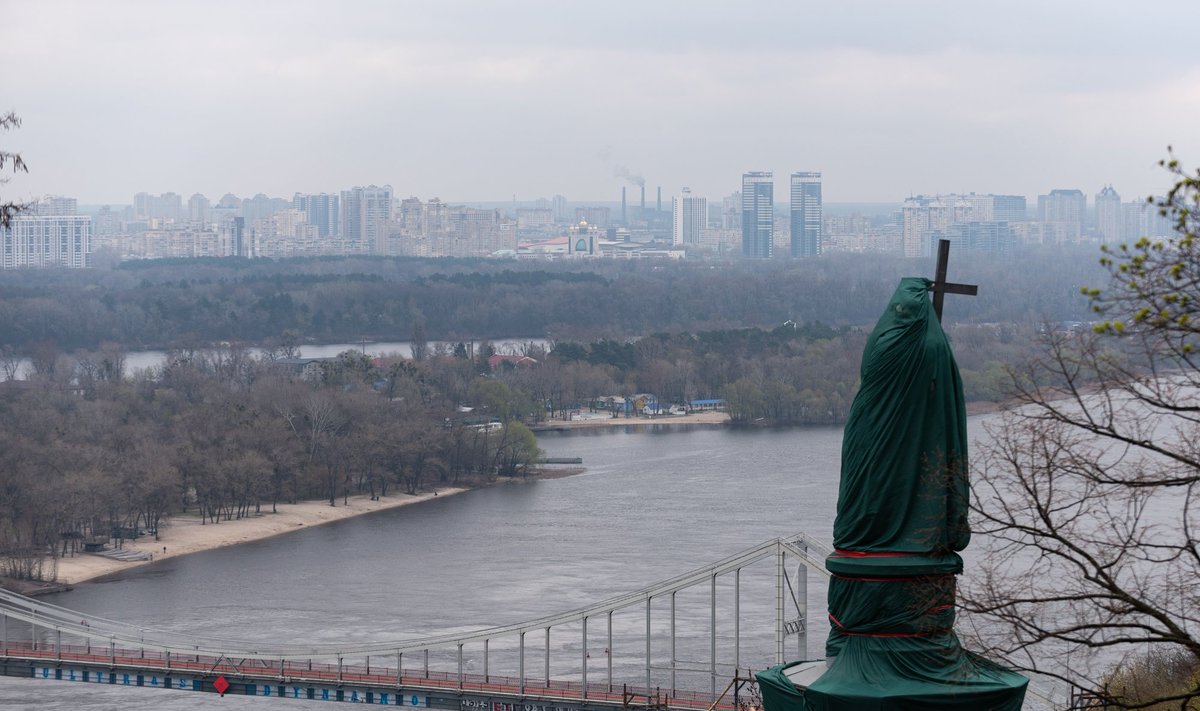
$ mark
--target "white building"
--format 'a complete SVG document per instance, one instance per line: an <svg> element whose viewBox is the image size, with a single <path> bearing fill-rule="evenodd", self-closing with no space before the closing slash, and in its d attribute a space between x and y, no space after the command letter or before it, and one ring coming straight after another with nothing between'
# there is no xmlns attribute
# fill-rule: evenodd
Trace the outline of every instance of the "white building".
<svg viewBox="0 0 1200 711"><path fill-rule="evenodd" d="M1110 184L1095 195L1096 220L1097 232L1102 243L1118 242L1123 239L1122 228L1122 209L1120 196Z"/></svg>
<svg viewBox="0 0 1200 711"><path fill-rule="evenodd" d="M10 228L0 231L2 242L2 253L0 257L0 267L7 269L26 267L53 267L86 268L90 266L91 246L91 218L87 216L65 215L54 216L36 215L23 215L13 219Z"/></svg>
<svg viewBox="0 0 1200 711"><path fill-rule="evenodd" d="M392 201L393 194L391 186L386 185L382 187L372 185L367 187L355 187L348 191L342 191L340 196L341 210L341 238L350 241L358 251L369 253L380 253L388 234L387 224L391 217Z"/></svg>
<svg viewBox="0 0 1200 711"><path fill-rule="evenodd" d="M706 198L692 196L690 189L684 186L681 195L672 198L673 213L672 244L676 246L699 246L702 232L707 226L707 203Z"/></svg>
<svg viewBox="0 0 1200 711"><path fill-rule="evenodd" d="M203 194L195 193L188 199L188 212L190 222L205 224L209 220L210 202Z"/></svg>
<svg viewBox="0 0 1200 711"><path fill-rule="evenodd" d="M73 198L61 196L47 195L37 202L34 212L38 215L45 216L73 216L77 214L77 200Z"/></svg>
<svg viewBox="0 0 1200 711"><path fill-rule="evenodd" d="M1082 191L1077 189L1054 189L1047 195L1038 195L1038 219L1048 225L1047 232L1053 234L1058 243L1079 243L1082 237L1086 210L1086 197Z"/></svg>
<svg viewBox="0 0 1200 711"><path fill-rule="evenodd" d="M973 220L971 204L955 194L944 196L917 196L906 199L902 207L902 223L904 256L909 257L922 257L931 255L930 232L944 232L952 224Z"/></svg>

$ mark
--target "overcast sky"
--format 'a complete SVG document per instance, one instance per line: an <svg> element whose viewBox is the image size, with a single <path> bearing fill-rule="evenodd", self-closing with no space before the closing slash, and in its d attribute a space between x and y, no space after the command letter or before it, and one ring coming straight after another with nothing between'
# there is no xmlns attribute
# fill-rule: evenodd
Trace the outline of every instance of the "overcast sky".
<svg viewBox="0 0 1200 711"><path fill-rule="evenodd" d="M0 197L23 199L49 193L74 196L82 203L129 203L136 191L161 192L281 196L390 182L398 194L457 201L528 200L561 193L573 201L619 199L623 171L645 177L649 201L660 184L665 198L685 185L713 200L736 191L744 170L774 170L777 196L785 201L788 172L822 170L826 201L898 201L911 194L966 191L1036 195L1054 188L1081 188L1090 197L1111 182L1126 200L1165 190L1170 180L1155 164L1172 144L1185 165L1200 165L1200 2L1011 0L763 2L365 1L56 2L49 0L0 0L0 108L21 115L23 127L0 136L0 147L22 152L30 171L0 189Z"/></svg>

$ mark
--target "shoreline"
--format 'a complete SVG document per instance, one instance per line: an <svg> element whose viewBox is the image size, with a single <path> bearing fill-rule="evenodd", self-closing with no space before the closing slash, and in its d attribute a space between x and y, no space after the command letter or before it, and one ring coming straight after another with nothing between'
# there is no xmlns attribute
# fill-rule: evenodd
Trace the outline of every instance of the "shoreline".
<svg viewBox="0 0 1200 711"><path fill-rule="evenodd" d="M414 495L392 494L372 501L369 495L351 495L346 503L330 507L326 499L277 504L278 513L265 512L240 519L202 524L198 515L180 514L166 518L160 524L158 541L151 535L126 541L120 550L147 554L148 560L119 560L98 555L81 553L69 558L58 558L55 580L46 582L12 581L18 584L28 582L25 594L43 594L68 590L74 585L133 570L167 559L259 541L311 527L428 501L437 497L451 496L487 486L520 484L575 475L585 471L584 466L544 467L534 475L518 478L501 478L476 486L447 487Z"/></svg>
<svg viewBox="0 0 1200 711"><path fill-rule="evenodd" d="M465 487L450 487L417 495L395 494L373 500L367 495L350 496L346 505L330 506L327 500L277 504L278 513L265 512L240 519L202 524L198 515L176 515L166 519L160 524L158 541L150 534L135 540L126 540L121 550L144 553L150 559L129 561L83 553L57 560L57 575L52 584L67 587L118 573L122 573L172 558L261 540L307 528L385 510L393 509L471 490Z"/></svg>
<svg viewBox="0 0 1200 711"><path fill-rule="evenodd" d="M716 425L725 425L731 420L727 412L720 411L708 411L684 415L663 415L652 417L605 418L574 420L550 419L529 428L535 433L549 431L557 431L577 429L671 425L693 425L697 424Z"/></svg>
<svg viewBox="0 0 1200 711"><path fill-rule="evenodd" d="M558 432L581 429L689 425L728 425L731 421L729 414L723 411L708 411L684 415L662 415L653 417L603 418L575 420L550 419L528 428L536 435L541 432ZM1005 403L989 401L972 401L965 404L966 416L994 414L1011 409L1011 403ZM845 423L841 422L831 426L843 427Z"/></svg>

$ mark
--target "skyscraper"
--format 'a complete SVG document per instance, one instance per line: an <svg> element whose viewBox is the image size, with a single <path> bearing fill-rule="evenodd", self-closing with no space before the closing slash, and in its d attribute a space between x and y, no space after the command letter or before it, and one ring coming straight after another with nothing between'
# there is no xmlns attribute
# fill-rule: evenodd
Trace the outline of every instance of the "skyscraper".
<svg viewBox="0 0 1200 711"><path fill-rule="evenodd" d="M39 200L34 208L34 212L39 215L46 216L73 216L77 214L77 199L69 197L48 195Z"/></svg>
<svg viewBox="0 0 1200 711"><path fill-rule="evenodd" d="M341 238L351 241L356 249L369 253L381 252L387 237L387 222L391 216L392 188L387 185L380 187L372 185L367 187L356 187L348 191L341 191Z"/></svg>
<svg viewBox="0 0 1200 711"><path fill-rule="evenodd" d="M742 250L744 256L755 258L770 258L772 254L772 236L774 224L773 201L773 173L769 171L763 172L749 172L742 175Z"/></svg>
<svg viewBox="0 0 1200 711"><path fill-rule="evenodd" d="M568 211L568 202L566 197L558 194L556 194L552 199L554 221L559 222L566 222L569 218Z"/></svg>
<svg viewBox="0 0 1200 711"><path fill-rule="evenodd" d="M931 256L935 233L943 233L950 225L971 221L973 209L971 204L957 195L931 196L918 195L905 199L902 208L902 227L904 255L908 257L920 257Z"/></svg>
<svg viewBox="0 0 1200 711"><path fill-rule="evenodd" d="M992 195L993 202L991 219L1001 222L1023 222L1027 220L1027 209L1025 196L1013 195Z"/></svg>
<svg viewBox="0 0 1200 711"><path fill-rule="evenodd" d="M220 231L225 245L223 249L224 253L234 256L243 257L248 257L252 256L246 239L245 218L240 216L230 218L221 225Z"/></svg>
<svg viewBox="0 0 1200 711"><path fill-rule="evenodd" d="M202 223L207 222L209 218L210 202L203 194L195 193L189 198L188 207L189 217L190 221Z"/></svg>
<svg viewBox="0 0 1200 711"><path fill-rule="evenodd" d="M1121 207L1121 200L1119 195L1112 186L1108 184L1095 197L1095 201L1097 225L1097 231L1101 243L1117 242L1122 239L1121 228L1122 224Z"/></svg>
<svg viewBox="0 0 1200 711"><path fill-rule="evenodd" d="M340 209L339 196L325 193L317 194L311 194L295 193L292 202L292 207L305 213L308 224L317 226L319 237L324 238L337 235L340 224Z"/></svg>
<svg viewBox="0 0 1200 711"><path fill-rule="evenodd" d="M822 245L822 219L821 172L796 172L791 174L790 205L791 257L812 257L820 254Z"/></svg>
<svg viewBox="0 0 1200 711"><path fill-rule="evenodd" d="M142 192L134 195L134 215L136 219L179 221L182 215L182 197L170 191L157 196Z"/></svg>
<svg viewBox="0 0 1200 711"><path fill-rule="evenodd" d="M707 205L706 198L692 196L690 188L684 187L680 196L672 198L673 215L672 244L678 246L685 245L694 246L699 245L701 232L707 226Z"/></svg>
<svg viewBox="0 0 1200 711"><path fill-rule="evenodd" d="M1060 243L1078 243L1082 235L1083 224L1086 212L1086 197L1082 191L1077 189L1054 189L1047 195L1038 195L1038 218L1057 236L1053 241Z"/></svg>

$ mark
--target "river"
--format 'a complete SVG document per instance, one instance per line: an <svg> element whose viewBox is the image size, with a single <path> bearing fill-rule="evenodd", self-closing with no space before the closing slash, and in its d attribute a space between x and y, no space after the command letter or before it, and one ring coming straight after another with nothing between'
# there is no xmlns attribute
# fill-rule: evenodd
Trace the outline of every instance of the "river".
<svg viewBox="0 0 1200 711"><path fill-rule="evenodd" d="M550 612L571 610L711 562L770 538L801 531L829 541L836 504L841 428L735 430L723 427L591 429L541 435L538 440L549 456L582 456L586 472L576 476L489 487L226 549L169 560L49 598L53 603L152 628L194 632L206 637L253 639L264 643L292 641L383 640L515 622ZM38 695L37 707L71 709L134 708L148 695L145 708L191 708L200 701L193 695L90 687L0 678L0 707ZM809 654L819 654L827 629L823 623L824 587L812 575ZM743 663L758 666L770 660L770 601L759 601L768 621L758 638L749 630ZM971 436L980 436L983 418L970 418ZM746 600L743 611L753 621L756 601Z"/></svg>

